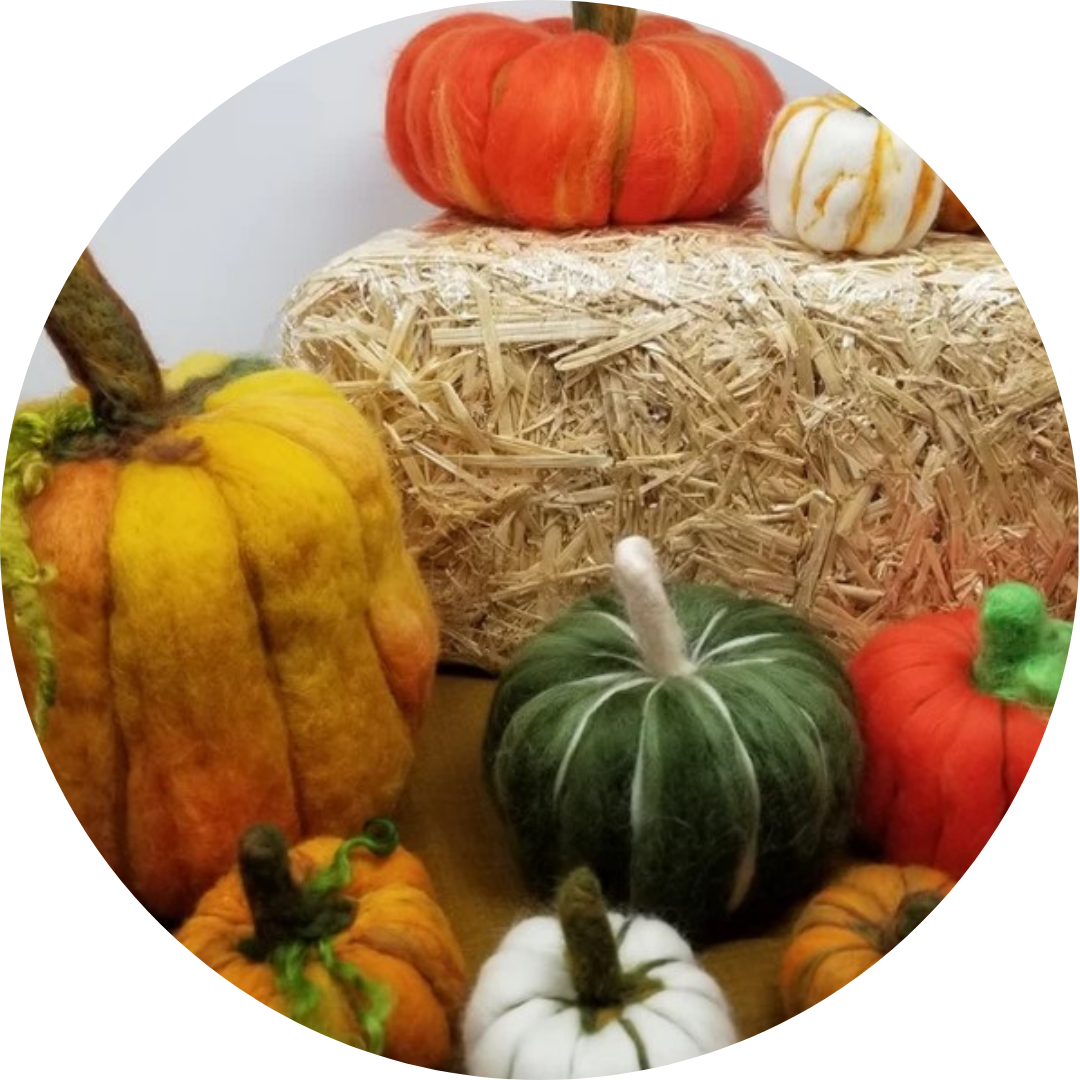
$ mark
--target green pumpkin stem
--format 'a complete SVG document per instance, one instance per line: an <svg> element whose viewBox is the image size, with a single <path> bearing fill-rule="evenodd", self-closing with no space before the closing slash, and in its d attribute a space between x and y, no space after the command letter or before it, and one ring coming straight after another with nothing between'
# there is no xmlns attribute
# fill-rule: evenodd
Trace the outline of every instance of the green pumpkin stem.
<svg viewBox="0 0 1080 1080"><path fill-rule="evenodd" d="M1053 708L1060 687L1071 638L1071 623L1050 618L1043 596L1034 588L1023 583L1007 582L990 589L984 598L980 616L980 650L973 666L973 679L978 690L1008 701L1014 701L1038 708Z"/></svg>
<svg viewBox="0 0 1080 1080"><path fill-rule="evenodd" d="M655 552L647 540L636 536L623 539L616 546L614 554L614 579L642 654L646 668L659 679L690 674L695 669L687 654L685 635L667 596Z"/></svg>
<svg viewBox="0 0 1080 1080"><path fill-rule="evenodd" d="M942 898L939 894L931 892L913 893L905 898L897 914L894 926L895 943L902 941L938 906Z"/></svg>
<svg viewBox="0 0 1080 1080"><path fill-rule="evenodd" d="M45 328L74 380L88 391L95 419L106 431L115 432L155 426L155 412L164 400L164 389L160 369L135 316L102 275L89 252L85 250L70 273L48 316Z"/></svg>
<svg viewBox="0 0 1080 1080"><path fill-rule="evenodd" d="M566 944L567 965L580 1003L587 1008L602 1009L623 1003L626 984L619 960L617 943L609 921L599 882L591 870L582 866L567 876L559 888L556 900L556 910Z"/></svg>
<svg viewBox="0 0 1080 1080"><path fill-rule="evenodd" d="M621 45L630 40L634 30L637 14L636 9L617 5L585 2L572 2L573 27L575 31L593 31L606 37L616 45Z"/></svg>

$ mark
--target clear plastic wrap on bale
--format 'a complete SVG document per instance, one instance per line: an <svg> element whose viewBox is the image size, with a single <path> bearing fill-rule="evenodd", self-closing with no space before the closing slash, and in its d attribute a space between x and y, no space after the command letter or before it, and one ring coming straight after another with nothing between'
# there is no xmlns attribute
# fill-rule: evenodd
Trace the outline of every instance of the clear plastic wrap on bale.
<svg viewBox="0 0 1080 1080"><path fill-rule="evenodd" d="M289 362L325 373L385 434L404 494L406 526L442 617L444 658L494 670L557 609L608 579L613 540L633 532L651 537L672 576L719 582L795 606L850 652L883 620L975 600L987 585L1010 577L1043 589L1056 615L1072 617L1077 589L1077 492L1072 451L1058 387L1037 329L1007 269L984 237L931 234L917 250L879 259L824 257L769 235L758 221L558 234L508 230L448 216L417 229L388 232L340 257L299 286L286 307L284 334Z"/></svg>

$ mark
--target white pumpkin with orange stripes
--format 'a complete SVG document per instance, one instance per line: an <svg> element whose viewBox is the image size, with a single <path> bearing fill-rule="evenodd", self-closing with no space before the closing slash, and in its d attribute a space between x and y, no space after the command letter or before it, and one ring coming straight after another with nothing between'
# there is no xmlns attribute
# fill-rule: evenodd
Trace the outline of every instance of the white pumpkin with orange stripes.
<svg viewBox="0 0 1080 1080"><path fill-rule="evenodd" d="M903 140L849 97L837 94L798 99L788 104L776 117L766 145L764 163L767 205L772 226L779 235L824 252L854 252L870 256L905 250L919 243L932 226L941 203L943 187L941 180Z"/></svg>

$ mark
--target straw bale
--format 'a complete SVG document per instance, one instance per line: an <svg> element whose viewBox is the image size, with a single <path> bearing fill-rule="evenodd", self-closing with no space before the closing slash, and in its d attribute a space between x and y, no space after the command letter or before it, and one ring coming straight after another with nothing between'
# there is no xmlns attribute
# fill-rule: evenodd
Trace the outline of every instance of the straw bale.
<svg viewBox="0 0 1080 1080"><path fill-rule="evenodd" d="M607 582L613 538L636 531L653 538L671 575L716 581L796 606L848 652L885 619L971 601L995 581L1015 577L1041 586L1057 614L1072 617L1077 591L1077 494L1073 456L1057 385L1034 322L1006 268L984 237L931 235L918 250L887 258L827 258L776 238L751 214L736 222L556 235L497 228L446 215L418 229L391 231L347 253L302 283L287 303L283 331L288 362L325 373L386 434L403 492L406 526L443 619L445 659L496 670L519 643L568 601Z"/></svg>

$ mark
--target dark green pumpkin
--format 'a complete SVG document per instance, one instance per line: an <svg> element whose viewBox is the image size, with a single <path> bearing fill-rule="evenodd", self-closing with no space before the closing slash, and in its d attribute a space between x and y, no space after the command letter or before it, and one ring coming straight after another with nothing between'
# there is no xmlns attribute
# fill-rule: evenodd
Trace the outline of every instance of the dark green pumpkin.
<svg viewBox="0 0 1080 1080"><path fill-rule="evenodd" d="M601 594L581 601L527 642L501 676L489 718L483 752L488 786L511 832L522 868L533 889L549 895L560 877L582 863L593 867L611 901L663 917L698 942L719 936L741 923L767 918L812 889L847 836L859 755L851 689L842 666L808 623L789 610L712 585L676 583L665 592L682 633L681 660L660 675L643 654L640 621L628 618L625 592Z"/></svg>

